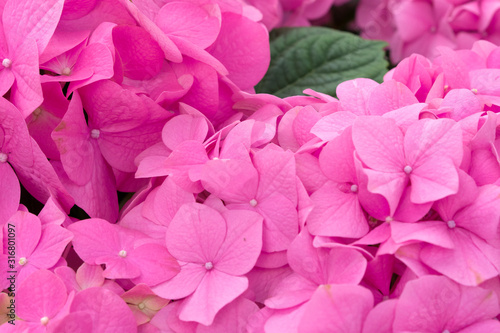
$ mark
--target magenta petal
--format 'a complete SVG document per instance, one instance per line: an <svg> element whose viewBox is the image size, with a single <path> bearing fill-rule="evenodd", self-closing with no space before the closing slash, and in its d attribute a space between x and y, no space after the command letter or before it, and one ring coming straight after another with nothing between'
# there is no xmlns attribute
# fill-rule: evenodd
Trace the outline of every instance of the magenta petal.
<svg viewBox="0 0 500 333"><path fill-rule="evenodd" d="M355 285L323 285L318 288L307 305L299 325L298 333L315 332L347 332L352 333L361 332L364 322L369 312L373 306L373 295L368 289Z"/></svg>
<svg viewBox="0 0 500 333"><path fill-rule="evenodd" d="M196 203L184 205L181 207L171 222L167 232L166 242L169 252L177 259L181 261L203 264L210 262L215 258L226 237L226 222L222 216L215 210L207 206Z"/></svg>
<svg viewBox="0 0 500 333"><path fill-rule="evenodd" d="M268 39L268 33L264 26L245 17L237 14L227 12L222 14L222 23L220 32L217 39L210 49L210 53L222 62L229 72L228 78L242 89L247 89L252 87L257 84L264 75L267 69L270 59L270 55ZM251 57L247 56L251 53Z"/></svg>
<svg viewBox="0 0 500 333"><path fill-rule="evenodd" d="M117 52L119 53L124 69L124 75L130 79L139 80L150 79L159 73L164 61L164 53L158 44L151 36L148 32L140 27L132 26L126 26L122 25L113 27L113 42Z"/></svg>
<svg viewBox="0 0 500 333"><path fill-rule="evenodd" d="M19 182L14 172L10 166L6 163L0 163L0 182L4 190L0 191L0 225L3 225L16 211L19 205L20 195L20 187Z"/></svg>
<svg viewBox="0 0 500 333"><path fill-rule="evenodd" d="M137 325L132 312L125 302L121 298L111 291L104 288L93 287L82 291L76 295L71 306L71 312L87 312L91 315L93 331L100 332L114 332L112 333L127 332L133 333L137 332Z"/></svg>
<svg viewBox="0 0 500 333"><path fill-rule="evenodd" d="M28 277L19 287L16 297L16 314L24 320L33 322L40 323L41 318L46 317L50 319L54 318L64 305L67 298L66 288L62 280L51 272L46 270L39 270Z"/></svg>
<svg viewBox="0 0 500 333"><path fill-rule="evenodd" d="M159 189L154 198L153 206L154 214L158 221L163 225L168 226L170 222L182 205L189 203L194 203L195 199L192 193L184 190L177 185L175 183L169 176L160 186Z"/></svg>
<svg viewBox="0 0 500 333"><path fill-rule="evenodd" d="M217 312L244 292L248 287L248 279L245 277L237 277L229 275L214 269L214 270L207 273L194 293L184 300L179 313L179 319L186 321L195 321L205 325L211 325Z"/></svg>

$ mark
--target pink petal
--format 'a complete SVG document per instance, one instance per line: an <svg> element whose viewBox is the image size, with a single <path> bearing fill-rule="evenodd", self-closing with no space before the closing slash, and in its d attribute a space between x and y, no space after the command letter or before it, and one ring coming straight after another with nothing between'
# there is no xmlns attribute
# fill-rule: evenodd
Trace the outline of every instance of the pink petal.
<svg viewBox="0 0 500 333"><path fill-rule="evenodd" d="M394 329L392 329L395 313L395 309L397 304L397 300L392 300L384 301L375 306L369 313L364 324L362 333L392 333Z"/></svg>
<svg viewBox="0 0 500 333"><path fill-rule="evenodd" d="M54 225L48 225L43 230L36 249L30 257L30 261L40 268L50 268L55 265L60 258L64 250L73 237L73 233L62 227Z"/></svg>
<svg viewBox="0 0 500 333"><path fill-rule="evenodd" d="M368 115L369 113L367 106L368 101L373 89L379 85L378 83L370 79L359 78L359 79L349 80L341 83L337 86L336 93L340 101L340 106L341 110L351 112L358 115Z"/></svg>
<svg viewBox="0 0 500 333"><path fill-rule="evenodd" d="M113 333L128 332L132 333L137 332L137 325L135 319L131 310L121 298L108 289L94 287L82 291L76 295L71 306L71 312L87 312L91 315L92 321L92 329L99 332L108 332Z"/></svg>
<svg viewBox="0 0 500 333"><path fill-rule="evenodd" d="M225 239L214 261L214 267L218 270L231 275L242 275L248 273L254 266L261 252L262 246L262 225L263 217L256 213L251 211L245 211L229 210L221 214L227 222L227 230Z"/></svg>
<svg viewBox="0 0 500 333"><path fill-rule="evenodd" d="M221 29L217 39L210 49L210 53L222 62L229 72L228 78L242 89L250 88L257 84L264 75L267 69L270 59L270 54L268 40L268 33L264 26L258 23L254 22L243 16L231 13L223 13Z"/></svg>
<svg viewBox="0 0 500 333"><path fill-rule="evenodd" d="M361 331L364 322L369 312L373 306L373 296L370 291L362 287L353 285L325 285L318 288L307 305L299 325L298 332L351 332L353 333Z"/></svg>
<svg viewBox="0 0 500 333"><path fill-rule="evenodd" d="M169 251L177 260L203 264L214 260L226 237L227 231L226 222L222 216L215 210L209 207L196 203L183 205L170 223L167 233L166 243Z"/></svg>
<svg viewBox="0 0 500 333"><path fill-rule="evenodd" d="M20 197L20 187L19 182L14 172L10 166L6 163L0 163L0 182L4 190L0 192L0 225L2 225L16 212L19 205Z"/></svg>
<svg viewBox="0 0 500 333"><path fill-rule="evenodd" d="M258 201L256 209L264 218L263 235L263 251L270 252L285 250L293 239L298 233L298 216L295 204L292 203L289 198L279 193L276 193L263 200Z"/></svg>
<svg viewBox="0 0 500 333"><path fill-rule="evenodd" d="M186 40L203 49L211 45L216 39L219 33L220 27L221 15L220 10L216 4L207 4L203 6L192 3L188 3L177 1L166 3L160 10L156 20L160 29L168 35L178 37Z"/></svg>
<svg viewBox="0 0 500 333"><path fill-rule="evenodd" d="M159 73L164 61L164 53L158 44L151 36L148 32L140 27L132 26L117 26L113 28L113 42L120 57L124 70L124 75L130 79L139 80L150 79Z"/></svg>
<svg viewBox="0 0 500 333"><path fill-rule="evenodd" d="M167 122L162 131L162 138L165 145L172 150L176 149L179 144L187 140L192 140L202 142L204 141L208 132L208 126L207 121L203 118L190 115L178 115Z"/></svg>
<svg viewBox="0 0 500 333"><path fill-rule="evenodd" d="M149 286L153 286L170 279L179 273L180 267L176 260L170 254L164 246L157 244L151 243L142 245L134 249L130 254L130 260L136 264L141 269L141 275L133 280L134 283L144 283Z"/></svg>
<svg viewBox="0 0 500 333"><path fill-rule="evenodd" d="M62 280L49 271L45 270L39 270L31 275L20 285L17 293L16 304L17 306L16 313L21 318L27 321L39 323L43 317L54 318L64 305L67 298L67 294L65 286Z"/></svg>
<svg viewBox="0 0 500 333"><path fill-rule="evenodd" d="M92 331L92 316L89 312L85 312L74 312L67 315L60 321L55 325L53 331L63 333L84 333Z"/></svg>
<svg viewBox="0 0 500 333"><path fill-rule="evenodd" d="M7 1L3 13L3 24L7 28L5 32L8 39L12 46L21 44L23 40L30 38L34 38L37 44L39 55L43 52L55 30L63 9L64 0L37 1L32 0L22 2L12 1Z"/></svg>
<svg viewBox="0 0 500 333"><path fill-rule="evenodd" d="M392 80L384 82L372 90L367 105L367 109L369 110L369 114L376 115L381 115L390 111L394 110L413 104L418 103L417 99L407 86L399 82Z"/></svg>
<svg viewBox="0 0 500 333"><path fill-rule="evenodd" d="M420 255L422 262L439 272L464 285L475 286L486 280L498 275L498 271L491 262L485 255L474 243L472 237L469 232L460 228L448 232L454 243L453 249L447 249L437 246L430 245L423 248Z"/></svg>
<svg viewBox="0 0 500 333"><path fill-rule="evenodd" d="M214 270L207 273L194 293L183 301L179 314L179 319L186 321L195 321L205 325L211 325L217 313L227 304L234 300L246 290L248 286L248 281L246 277L235 277L216 270Z"/></svg>
<svg viewBox="0 0 500 333"><path fill-rule="evenodd" d="M188 263L182 265L179 273L171 279L155 286L151 289L158 295L167 299L180 299L191 295L197 288L204 277L207 273L207 269L203 265L195 263Z"/></svg>
<svg viewBox="0 0 500 333"><path fill-rule="evenodd" d="M209 327L199 325L197 329L197 333L207 333L228 332L232 330L237 330L238 332L242 332L246 330L248 319L251 315L257 312L260 308L255 303L243 297L240 297L226 306L218 312L213 323Z"/></svg>
<svg viewBox="0 0 500 333"><path fill-rule="evenodd" d="M358 117L354 123L352 133L352 139L357 152L362 162L372 169L387 172L402 172L405 165L405 160L403 148L403 134L392 119L387 119L379 117Z"/></svg>
<svg viewBox="0 0 500 333"><path fill-rule="evenodd" d="M324 186L314 193L311 198L315 205L309 216L307 223L308 229L313 235L317 235L337 237L359 238L365 235L369 230L367 222L357 197L356 193L346 193L340 190L338 184L331 182L327 182Z"/></svg>
<svg viewBox="0 0 500 333"><path fill-rule="evenodd" d="M97 265L90 265L84 262L78 269L75 276L76 280L81 288L82 289L86 289L88 288L102 286L105 280L103 276L103 270L101 266Z"/></svg>

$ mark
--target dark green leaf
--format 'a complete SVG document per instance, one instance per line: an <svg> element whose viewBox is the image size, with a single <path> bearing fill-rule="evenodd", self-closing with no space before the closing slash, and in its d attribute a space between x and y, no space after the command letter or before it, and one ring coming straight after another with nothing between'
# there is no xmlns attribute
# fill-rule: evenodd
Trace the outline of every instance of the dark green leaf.
<svg viewBox="0 0 500 333"><path fill-rule="evenodd" d="M380 41L365 40L353 34L320 27L305 27L301 28L285 28L274 30L271 34L271 63L266 75L256 87L257 93L267 93L282 97L302 94L303 90L308 88L334 96L337 85L344 81L356 78L370 78L380 82L387 71L388 63L385 58L384 48L386 44Z"/></svg>

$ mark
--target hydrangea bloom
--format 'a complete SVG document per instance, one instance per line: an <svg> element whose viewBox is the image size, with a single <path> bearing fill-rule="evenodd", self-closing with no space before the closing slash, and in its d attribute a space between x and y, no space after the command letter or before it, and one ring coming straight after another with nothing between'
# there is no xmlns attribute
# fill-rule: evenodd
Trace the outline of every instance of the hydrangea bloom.
<svg viewBox="0 0 500 333"><path fill-rule="evenodd" d="M203 0L151 1L133 0L76 1L6 0L2 10L3 79L0 103L0 232L1 254L0 331L73 332L365 332L435 331L440 332L500 332L500 307L500 132L499 47L483 40L462 51L442 46L433 60L417 54L406 58L379 83L368 79L355 79L339 84L336 98L310 90L306 94L282 99L253 91L269 65L268 26L307 24L324 13L335 1L241 1ZM474 29L475 1L405 1L396 20L408 50L422 44L433 24L440 25L430 41L438 44L449 31ZM29 212L24 194L20 185L44 206L42 210ZM497 16L478 16L478 29L490 29ZM416 13L425 26L403 24L404 14ZM459 8L449 22L441 21L440 14L448 8ZM497 11L491 2L483 1L481 10ZM74 203L91 218L71 209ZM7 308L15 300L16 310Z"/></svg>

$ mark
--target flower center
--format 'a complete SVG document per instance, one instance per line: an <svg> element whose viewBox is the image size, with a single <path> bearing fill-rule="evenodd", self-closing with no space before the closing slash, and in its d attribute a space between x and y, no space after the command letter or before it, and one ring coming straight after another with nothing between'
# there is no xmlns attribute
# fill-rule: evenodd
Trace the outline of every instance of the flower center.
<svg viewBox="0 0 500 333"><path fill-rule="evenodd" d="M1 153L0 151L0 163L5 163L7 161L8 157L8 155L4 153Z"/></svg>
<svg viewBox="0 0 500 333"><path fill-rule="evenodd" d="M71 69L69 67L65 67L62 71L62 75L69 76L71 73Z"/></svg>
<svg viewBox="0 0 500 333"><path fill-rule="evenodd" d="M213 269L213 264L212 262L209 262L205 263L205 267L208 271L209 270Z"/></svg>
<svg viewBox="0 0 500 333"><path fill-rule="evenodd" d="M413 170L411 166L408 165L403 168L405 169L403 169L406 174L410 174Z"/></svg>
<svg viewBox="0 0 500 333"><path fill-rule="evenodd" d="M251 199L253 200L249 200L251 201L249 202L252 207L255 207L258 203L256 199Z"/></svg>
<svg viewBox="0 0 500 333"><path fill-rule="evenodd" d="M389 223L393 221L393 218L391 216L387 216L385 220L385 222Z"/></svg>
<svg viewBox="0 0 500 333"><path fill-rule="evenodd" d="M94 139L98 139L100 136L100 130L96 129L92 129L91 132L91 137Z"/></svg>
<svg viewBox="0 0 500 333"><path fill-rule="evenodd" d="M472 91L470 92L474 92L472 93L476 94L478 93L478 90L474 88L470 90Z"/></svg>
<svg viewBox="0 0 500 333"><path fill-rule="evenodd" d="M41 318L40 321L42 325L46 326L48 324L49 320L50 319L46 316L45 316Z"/></svg>
<svg viewBox="0 0 500 333"><path fill-rule="evenodd" d="M19 259L19 264L22 266L26 264L27 263L27 259L24 257L23 257Z"/></svg>
<svg viewBox="0 0 500 333"><path fill-rule="evenodd" d="M352 191L350 192L356 193L358 190L358 186L354 184L353 184L350 189Z"/></svg>
<svg viewBox="0 0 500 333"><path fill-rule="evenodd" d="M144 303L142 302L138 304L138 308L141 310L142 310L146 307Z"/></svg>
<svg viewBox="0 0 500 333"><path fill-rule="evenodd" d="M12 60L11 60L7 58L5 58L4 60L3 58L2 65L6 68L7 68L11 67L12 63Z"/></svg>
<svg viewBox="0 0 500 333"><path fill-rule="evenodd" d="M455 228L456 226L456 222L452 220L451 220L447 222L448 227L451 228Z"/></svg>
<svg viewBox="0 0 500 333"><path fill-rule="evenodd" d="M119 253L119 256L123 258L125 258L127 255L127 251L123 250L122 249Z"/></svg>

